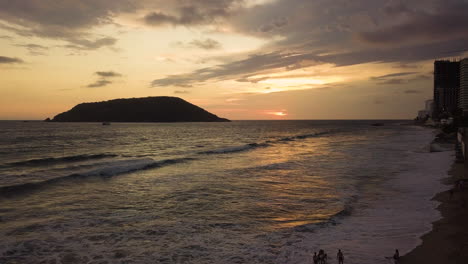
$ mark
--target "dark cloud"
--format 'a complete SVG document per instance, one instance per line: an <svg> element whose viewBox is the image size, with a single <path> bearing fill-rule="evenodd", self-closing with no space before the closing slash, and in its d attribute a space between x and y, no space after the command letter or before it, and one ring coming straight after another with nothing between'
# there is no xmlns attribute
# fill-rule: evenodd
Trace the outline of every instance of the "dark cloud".
<svg viewBox="0 0 468 264"><path fill-rule="evenodd" d="M406 69L414 69L419 68L422 66L416 65L407 64L403 63L398 64L400 65L393 66L393 68Z"/></svg>
<svg viewBox="0 0 468 264"><path fill-rule="evenodd" d="M13 58L4 56L0 56L0 64L17 64L24 63L24 61L18 58Z"/></svg>
<svg viewBox="0 0 468 264"><path fill-rule="evenodd" d="M20 1L0 1L0 19L20 25L28 26L33 23L39 25L39 27L46 26L72 28L81 28L104 23L110 21L114 13L135 10L135 1L127 0L115 0L111 1L103 0L84 0L66 1L44 0L39 2L35 0L24 0Z"/></svg>
<svg viewBox="0 0 468 264"><path fill-rule="evenodd" d="M176 90L175 89L174 94L188 94L191 92L184 90Z"/></svg>
<svg viewBox="0 0 468 264"><path fill-rule="evenodd" d="M117 38L110 37L94 36L84 31L75 30L71 29L48 27L43 28L39 31L32 29L28 29L8 26L0 22L0 28L13 32L21 36L26 37L31 37L36 36L44 38L49 38L58 40L62 40L68 42L68 44L60 46L71 49L84 50L93 50L98 49L102 47L109 46L113 46L117 42Z"/></svg>
<svg viewBox="0 0 468 264"><path fill-rule="evenodd" d="M3 35L2 36L1 34L0 39L5 39L10 40L13 38L11 36Z"/></svg>
<svg viewBox="0 0 468 264"><path fill-rule="evenodd" d="M192 74L188 74L186 75L170 75L164 78L152 81L151 86L154 87L174 86L183 87L191 87L192 85L188 83L192 83L196 81L196 78L193 78Z"/></svg>
<svg viewBox="0 0 468 264"><path fill-rule="evenodd" d="M194 40L189 43L191 46L199 48L208 50L215 49L219 49L223 46L218 41L208 38L206 39L198 40Z"/></svg>
<svg viewBox="0 0 468 264"><path fill-rule="evenodd" d="M296 47L299 45L310 44L308 48L310 52L316 49L336 47L346 43L349 49L351 43L349 34L355 27L364 28L368 28L370 23L374 23L370 14L376 13L378 9L382 7L382 1L357 0L353 1L340 0L330 1L319 0L315 1L303 0L289 0L287 1L274 1L268 4L244 10L238 15L230 19L235 29L241 32L269 39L280 36L280 40L273 43L272 46L280 46L284 48Z"/></svg>
<svg viewBox="0 0 468 264"><path fill-rule="evenodd" d="M270 79L270 77L251 78L248 77L250 76L245 76L243 77L235 80L238 82L244 82L257 83L264 80ZM272 78L274 78L273 76Z"/></svg>
<svg viewBox="0 0 468 264"><path fill-rule="evenodd" d="M432 73L430 74L420 74L413 78L415 80L427 80L432 79Z"/></svg>
<svg viewBox="0 0 468 264"><path fill-rule="evenodd" d="M210 38L205 38L207 39L195 39L187 43L179 41L174 43L173 42L173 46L183 48L193 48L209 50L221 49L223 45L219 42Z"/></svg>
<svg viewBox="0 0 468 264"><path fill-rule="evenodd" d="M101 47L114 45L116 41L114 38L93 35L89 33L89 30L96 26L111 23L114 16L119 13L136 11L138 5L138 1L128 0L115 0L111 1L103 0L85 0L65 1L43 0L45 1L27 0L20 1L0 1L0 20L7 23L1 23L0 27L7 30L22 36L33 36L63 40L69 42L68 48L89 49L97 49Z"/></svg>
<svg viewBox="0 0 468 264"><path fill-rule="evenodd" d="M408 83L418 81L425 81L432 80L432 76L431 75L419 74L417 75L409 78L403 79L404 83Z"/></svg>
<svg viewBox="0 0 468 264"><path fill-rule="evenodd" d="M384 80L395 77L405 76L412 75L418 72L399 72L401 73L396 73L384 75L375 77L371 77L371 80Z"/></svg>
<svg viewBox="0 0 468 264"><path fill-rule="evenodd" d="M99 38L94 40L82 39L69 38L68 41L73 44L69 44L64 46L66 48L81 50L93 50L98 49L102 47L109 46L113 46L117 41L117 39L110 37L105 37L103 38Z"/></svg>
<svg viewBox="0 0 468 264"><path fill-rule="evenodd" d="M195 26L207 24L214 22L218 20L223 20L237 11L242 5L244 1L242 0L194 0L190 1L184 0L178 0L170 4L172 8L168 8L165 12L161 11L153 11L144 16L143 21L147 24L153 26L173 25L176 26L180 25L185 26Z"/></svg>
<svg viewBox="0 0 468 264"><path fill-rule="evenodd" d="M468 2L462 0L460 1L450 1L438 2L434 8L438 8L429 13L424 10L411 10L401 3L386 11L391 13L400 12L406 12L411 14L403 23L392 26L380 28L374 31L362 32L358 34L359 39L366 42L377 44L396 44L400 45L405 42L424 41L434 42L440 39L467 37L468 33L468 29L466 26L468 23Z"/></svg>
<svg viewBox="0 0 468 264"><path fill-rule="evenodd" d="M383 9L385 13L386 13L389 15L399 15L407 13L411 13L412 11L404 2L399 0L395 1L389 0L385 5Z"/></svg>
<svg viewBox="0 0 468 264"><path fill-rule="evenodd" d="M327 55L321 56L322 59L335 64L338 66L352 65L370 62L389 62L408 63L434 59L434 57L445 57L446 51L453 50L458 50L458 54L461 54L463 50L468 50L468 35L467 37L456 41L449 40L436 43L428 43L424 42L420 44L408 47L393 47L388 49L376 48L368 48L361 50L354 51L346 53Z"/></svg>
<svg viewBox="0 0 468 264"><path fill-rule="evenodd" d="M47 50L48 48L44 46L36 44L16 44L15 46L28 48L29 49Z"/></svg>
<svg viewBox="0 0 468 264"><path fill-rule="evenodd" d="M121 74L113 71L98 71L96 72L95 73L95 74L101 77L105 78L118 77L122 76Z"/></svg>
<svg viewBox="0 0 468 264"><path fill-rule="evenodd" d="M262 32L272 32L285 26L288 24L288 19L284 17L280 17L282 18L276 18L272 21L268 23L261 26L260 26L259 30Z"/></svg>
<svg viewBox="0 0 468 264"><path fill-rule="evenodd" d="M167 24L176 24L178 19L176 17L159 12L151 12L144 17L144 21L148 24L154 26L159 26Z"/></svg>
<svg viewBox="0 0 468 264"><path fill-rule="evenodd" d="M379 76L370 78L371 81L377 81L377 84L384 85L393 85L404 84L415 81L426 80L431 79L431 76L422 74L418 74L418 72L399 72L401 73L396 73ZM399 77L404 77L402 78L397 78ZM408 77L410 78L405 78Z"/></svg>
<svg viewBox="0 0 468 264"><path fill-rule="evenodd" d="M112 83L112 82L108 80L102 79L88 85L86 86L89 88L93 88L102 87Z"/></svg>
<svg viewBox="0 0 468 264"><path fill-rule="evenodd" d="M113 83L114 82L108 79L111 78L121 77L123 75L122 74L112 71L96 71L98 72L93 73L101 78L95 82L88 85L87 86L88 88L92 88L103 87Z"/></svg>
<svg viewBox="0 0 468 264"><path fill-rule="evenodd" d="M408 82L409 81L405 79L395 78L393 79L388 79L378 82L379 85L395 85L404 84Z"/></svg>
<svg viewBox="0 0 468 264"><path fill-rule="evenodd" d="M155 26L170 25L180 25L189 26L204 25L222 20L235 12L243 5L244 0L176 0L172 1L152 0L86 0L64 1L46 0L42 1L30 0L20 1L0 1L0 28L10 31L22 36L33 36L68 41L67 48L83 50L92 50L115 45L117 39L109 36L102 36L91 33L92 29L98 26L110 24L115 24L114 17L124 13L134 13L147 12L143 19L146 24ZM147 10L156 10L151 12Z"/></svg>
<svg viewBox="0 0 468 264"><path fill-rule="evenodd" d="M29 43L31 44L16 44L15 46L19 47L23 47L27 49L31 55L35 55L33 56L40 55L45 55L45 51L46 51L50 48L41 45L35 44Z"/></svg>

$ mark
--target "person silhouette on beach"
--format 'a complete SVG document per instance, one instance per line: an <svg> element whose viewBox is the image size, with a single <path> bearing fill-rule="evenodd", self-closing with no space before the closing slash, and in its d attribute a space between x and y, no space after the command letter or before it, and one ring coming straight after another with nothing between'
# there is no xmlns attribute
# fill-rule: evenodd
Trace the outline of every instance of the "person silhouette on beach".
<svg viewBox="0 0 468 264"><path fill-rule="evenodd" d="M400 256L399 253L398 249L396 249L395 252L394 256L393 254L394 263L399 263Z"/></svg>
<svg viewBox="0 0 468 264"><path fill-rule="evenodd" d="M318 259L319 261L317 254L317 252L314 252L313 261L314 264L318 264Z"/></svg>
<svg viewBox="0 0 468 264"><path fill-rule="evenodd" d="M318 255L318 260L320 264L324 264L325 262L325 255L324 250L320 249Z"/></svg>
<svg viewBox="0 0 468 264"><path fill-rule="evenodd" d="M337 253L337 257L338 261L339 264L343 264L344 262L344 255L341 250L340 248Z"/></svg>

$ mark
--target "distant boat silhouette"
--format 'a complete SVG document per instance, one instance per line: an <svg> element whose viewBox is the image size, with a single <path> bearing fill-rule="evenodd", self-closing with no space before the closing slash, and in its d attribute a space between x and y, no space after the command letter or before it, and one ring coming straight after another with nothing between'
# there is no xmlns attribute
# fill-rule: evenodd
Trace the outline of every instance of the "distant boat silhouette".
<svg viewBox="0 0 468 264"><path fill-rule="evenodd" d="M382 123L374 123L370 125L374 126L384 126L384 124Z"/></svg>
<svg viewBox="0 0 468 264"><path fill-rule="evenodd" d="M102 125L111 125L111 123L109 122L102 122Z"/></svg>

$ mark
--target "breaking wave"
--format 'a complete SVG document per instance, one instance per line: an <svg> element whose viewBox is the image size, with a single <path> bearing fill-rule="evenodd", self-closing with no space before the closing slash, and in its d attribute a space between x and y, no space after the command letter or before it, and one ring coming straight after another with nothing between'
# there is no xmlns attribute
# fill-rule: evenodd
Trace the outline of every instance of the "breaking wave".
<svg viewBox="0 0 468 264"><path fill-rule="evenodd" d="M22 161L7 163L3 165L0 165L0 168L5 168L17 166L28 166L47 165L65 162L77 162L95 159L99 159L116 157L119 155L113 154L94 154L90 155L82 154L84 155L79 155L60 157L56 158L52 157L37 159L33 159Z"/></svg>
<svg viewBox="0 0 468 264"><path fill-rule="evenodd" d="M39 189L52 184L72 179L77 179L91 177L110 177L124 174L137 171L157 168L165 166L189 161L194 159L192 158L169 159L158 161L148 158L143 159L119 160L100 164L99 166L75 173L59 176L52 178L45 178L41 181L31 182L26 183L0 187L0 197L9 197L20 194Z"/></svg>
<svg viewBox="0 0 468 264"><path fill-rule="evenodd" d="M251 150L258 148L271 146L272 144L279 143L296 140L322 136L328 134L332 133L332 131L326 131L318 133L306 134L280 138L272 140L268 140L264 142L255 143L251 143L239 146L234 146L228 147L212 150L200 152L197 154L221 154L239 152Z"/></svg>
<svg viewBox="0 0 468 264"><path fill-rule="evenodd" d="M269 144L265 143L251 143L246 145L230 147L222 148L214 150L199 152L199 154L218 154L229 153L245 151L250 150L256 148L269 146Z"/></svg>

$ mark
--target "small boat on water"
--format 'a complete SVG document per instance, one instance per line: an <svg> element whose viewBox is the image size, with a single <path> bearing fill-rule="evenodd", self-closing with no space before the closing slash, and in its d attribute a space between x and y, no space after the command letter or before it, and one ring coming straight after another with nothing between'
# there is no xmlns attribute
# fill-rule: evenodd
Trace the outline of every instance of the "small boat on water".
<svg viewBox="0 0 468 264"><path fill-rule="evenodd" d="M102 122L102 125L107 126L112 124L109 122Z"/></svg>
<svg viewBox="0 0 468 264"><path fill-rule="evenodd" d="M384 124L382 123L374 123L370 125L374 126L384 126Z"/></svg>

